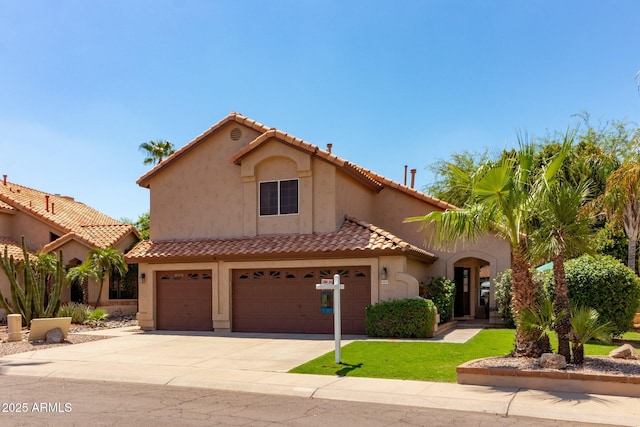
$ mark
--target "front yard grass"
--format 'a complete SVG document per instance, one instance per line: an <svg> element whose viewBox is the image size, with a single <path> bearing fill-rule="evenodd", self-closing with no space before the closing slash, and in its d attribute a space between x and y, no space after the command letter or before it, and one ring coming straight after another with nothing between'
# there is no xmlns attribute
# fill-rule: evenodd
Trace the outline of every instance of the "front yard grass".
<svg viewBox="0 0 640 427"><path fill-rule="evenodd" d="M290 373L298 373L379 378L447 382L456 382L456 366L473 359L508 355L513 350L515 339L515 331L511 329L484 329L465 344L431 342L358 341L343 347L341 351L342 364L336 364L333 351L293 369ZM619 345L587 344L585 348L585 355L605 355ZM551 342L556 344L556 339L553 335ZM637 337L626 337L626 339L632 339Z"/></svg>

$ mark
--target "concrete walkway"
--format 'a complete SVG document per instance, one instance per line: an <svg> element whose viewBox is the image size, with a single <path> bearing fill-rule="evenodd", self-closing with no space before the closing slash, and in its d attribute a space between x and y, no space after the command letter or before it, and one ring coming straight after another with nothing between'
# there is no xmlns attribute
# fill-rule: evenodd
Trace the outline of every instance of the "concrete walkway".
<svg viewBox="0 0 640 427"><path fill-rule="evenodd" d="M331 335L248 334L140 332L130 328L123 329L97 331L90 334L115 336L109 339L18 354L0 358L0 374L156 384L299 396L303 397L380 403L533 417L539 418L618 425L640 426L640 398L635 398L577 393L566 393L495 387L471 386L448 383L294 374L287 373L291 368L335 349ZM463 342L479 330L459 329L435 340L442 342ZM343 345L363 337L343 337Z"/></svg>

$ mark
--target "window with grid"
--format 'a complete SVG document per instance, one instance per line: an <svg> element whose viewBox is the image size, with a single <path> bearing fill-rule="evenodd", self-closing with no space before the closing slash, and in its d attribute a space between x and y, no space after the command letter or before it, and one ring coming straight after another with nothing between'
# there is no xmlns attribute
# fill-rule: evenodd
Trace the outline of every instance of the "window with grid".
<svg viewBox="0 0 640 427"><path fill-rule="evenodd" d="M260 216L285 215L298 213L299 205L299 196L298 179L293 179L289 180L267 181L259 183L259 206Z"/></svg>

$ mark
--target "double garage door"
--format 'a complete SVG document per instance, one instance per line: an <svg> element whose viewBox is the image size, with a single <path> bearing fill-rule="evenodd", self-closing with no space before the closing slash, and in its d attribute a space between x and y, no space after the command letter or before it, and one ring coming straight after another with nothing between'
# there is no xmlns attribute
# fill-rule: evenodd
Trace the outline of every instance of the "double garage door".
<svg viewBox="0 0 640 427"><path fill-rule="evenodd" d="M337 268L268 269L234 270L232 288L232 330L239 332L307 333L333 333L333 317L331 307L331 296L316 290L315 285L321 283L322 279L332 280L334 274L340 274L341 282L345 284L345 289L341 293L342 332L348 334L365 334L365 308L371 304L371 284L369 267L349 267Z"/></svg>
<svg viewBox="0 0 640 427"><path fill-rule="evenodd" d="M331 306L331 291L325 294L314 287L324 279L332 280L334 274L339 274L346 288L341 293L342 332L346 334L365 334L365 309L371 302L370 267L326 268L260 269L234 270L232 278L232 331L239 332L303 333L333 333L333 316ZM206 270L200 271L188 270L160 272L156 273L156 328L160 330L209 331L213 330L212 313L212 283L211 272Z"/></svg>

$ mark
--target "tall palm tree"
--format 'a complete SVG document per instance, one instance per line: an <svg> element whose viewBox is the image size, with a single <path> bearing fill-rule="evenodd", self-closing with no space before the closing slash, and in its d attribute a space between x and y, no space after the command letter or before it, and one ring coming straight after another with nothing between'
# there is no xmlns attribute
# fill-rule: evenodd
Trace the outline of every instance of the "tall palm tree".
<svg viewBox="0 0 640 427"><path fill-rule="evenodd" d="M607 180L606 185L605 192L601 200L604 206L606 216L613 224L621 224L628 239L628 255L627 266L635 272L637 272L636 261L637 242L640 235L640 162L636 159L629 159L621 164L621 166L611 174Z"/></svg>
<svg viewBox="0 0 640 427"><path fill-rule="evenodd" d="M533 259L548 260L550 257L553 262L554 290L555 295L553 308L556 318L554 326L558 339L558 353L564 356L567 362L570 362L571 356L570 346L571 332L570 306L568 296L568 289L564 266L565 257L590 252L589 244L591 232L592 220L583 209L591 194L591 182L585 182L575 186L563 181L559 181L549 187L539 200L537 208L538 213L536 226L530 235L531 239L530 254Z"/></svg>
<svg viewBox="0 0 640 427"><path fill-rule="evenodd" d="M432 212L424 216L408 218L406 222L421 222L421 229L427 229L427 240L437 246L445 248L461 239L474 240L490 232L496 233L508 241L511 247L512 259L512 297L514 316L517 319L521 310L534 307L537 302L537 290L533 284L527 253L527 244L526 227L533 213L534 202L545 186L552 181L568 152L573 140L572 135L568 131L565 140L559 153L535 175L531 173L535 157L535 144L519 137L520 149L512 155L507 155L486 169L482 176L471 179L472 195L469 203L460 209L441 212ZM535 334L517 325L516 332L516 343L514 354L537 357L543 351Z"/></svg>
<svg viewBox="0 0 640 427"><path fill-rule="evenodd" d="M145 165L154 165L159 163L166 158L175 152L175 148L171 142L167 140L152 140L140 144L139 149L145 153L147 157L143 160Z"/></svg>

